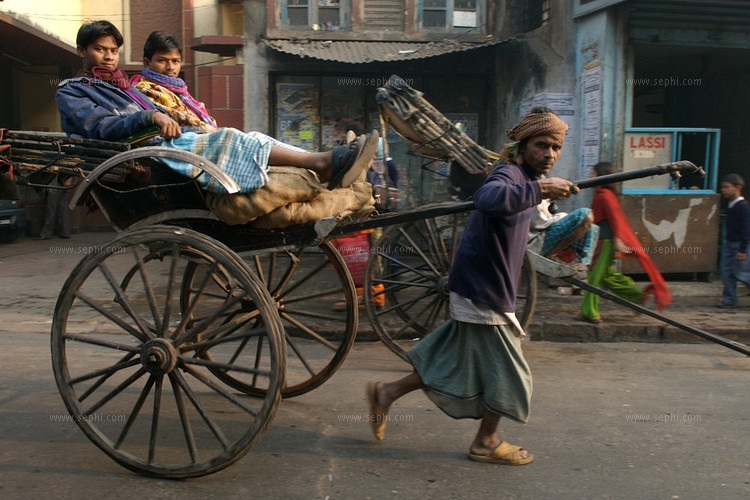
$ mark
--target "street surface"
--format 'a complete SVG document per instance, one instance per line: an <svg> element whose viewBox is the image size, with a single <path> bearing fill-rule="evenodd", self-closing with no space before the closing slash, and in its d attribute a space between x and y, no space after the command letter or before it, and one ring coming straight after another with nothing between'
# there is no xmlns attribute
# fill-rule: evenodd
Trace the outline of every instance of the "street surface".
<svg viewBox="0 0 750 500"><path fill-rule="evenodd" d="M357 342L340 370L317 390L282 402L266 436L241 461L216 474L183 482L145 478L124 469L95 447L67 416L52 374L48 333L55 302L66 276L85 252L113 234L89 233L68 240L26 241L0 246L0 282L3 292L0 327L0 495L4 498L140 498L293 498L316 499L358 498L551 498L738 499L750 497L750 358L714 344L623 342L525 342L525 351L535 379L531 420L526 427L509 421L500 422L504 437L536 454L536 462L519 468L469 462L465 455L478 423L470 420L455 421L443 414L420 392L412 393L395 404L384 441L376 442L370 433L364 391L366 381L389 380L408 374L408 366L378 342Z"/></svg>

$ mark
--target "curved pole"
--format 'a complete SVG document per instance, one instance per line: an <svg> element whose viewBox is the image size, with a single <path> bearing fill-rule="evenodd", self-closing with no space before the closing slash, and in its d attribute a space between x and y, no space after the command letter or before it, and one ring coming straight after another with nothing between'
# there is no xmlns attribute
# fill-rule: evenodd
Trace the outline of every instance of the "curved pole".
<svg viewBox="0 0 750 500"><path fill-rule="evenodd" d="M120 153L106 160L89 173L84 179L72 197L69 207L73 210L81 199L85 197L96 181L112 167L127 161L142 157L169 158L187 162L200 168L209 175L213 177L231 194L239 192L239 185L228 175L212 162L196 154L190 152L163 146L147 146Z"/></svg>

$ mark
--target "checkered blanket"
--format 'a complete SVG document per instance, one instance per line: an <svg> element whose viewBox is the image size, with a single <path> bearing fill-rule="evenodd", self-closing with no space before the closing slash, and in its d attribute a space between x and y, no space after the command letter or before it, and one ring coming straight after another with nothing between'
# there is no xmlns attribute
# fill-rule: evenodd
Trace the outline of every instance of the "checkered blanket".
<svg viewBox="0 0 750 500"><path fill-rule="evenodd" d="M244 133L234 128L223 128L209 134L183 133L180 137L166 141L162 145L194 153L214 163L237 182L242 193L254 191L266 184L268 180L268 160L271 148L275 143L271 140L265 140L263 134ZM216 193L226 193L225 189L212 177L202 172L200 168L187 162L166 158L159 159L180 174L192 177L198 176L197 180L203 189Z"/></svg>

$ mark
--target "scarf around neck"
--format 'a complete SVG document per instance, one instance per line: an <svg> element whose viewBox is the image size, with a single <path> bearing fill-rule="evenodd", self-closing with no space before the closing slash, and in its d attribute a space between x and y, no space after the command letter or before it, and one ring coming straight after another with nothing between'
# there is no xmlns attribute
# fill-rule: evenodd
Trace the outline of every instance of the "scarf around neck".
<svg viewBox="0 0 750 500"><path fill-rule="evenodd" d="M87 70L80 69L75 77L88 77L95 81L100 80L123 90L127 90L129 87L129 81L127 76L121 69L111 70L111 69L99 66L95 66Z"/></svg>
<svg viewBox="0 0 750 500"><path fill-rule="evenodd" d="M87 85L96 85L97 82L104 82L117 88L124 92L141 107L145 110L154 108L148 104L142 96L130 89L130 83L125 72L119 69L113 70L99 66L95 66L86 71L82 69L77 72L76 77L86 77L90 79Z"/></svg>
<svg viewBox="0 0 750 500"><path fill-rule="evenodd" d="M149 68L143 67L140 74L146 79L158 84L164 87L178 96L190 110L194 112L200 119L212 126L216 126L216 122L209 114L204 105L193 97L189 92L186 84L183 79L176 77L171 77L157 72Z"/></svg>

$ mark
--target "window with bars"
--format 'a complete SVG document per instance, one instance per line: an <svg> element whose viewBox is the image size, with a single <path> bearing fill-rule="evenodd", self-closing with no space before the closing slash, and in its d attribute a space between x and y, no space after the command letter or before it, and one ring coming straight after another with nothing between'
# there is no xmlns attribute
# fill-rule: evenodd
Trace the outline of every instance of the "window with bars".
<svg viewBox="0 0 750 500"><path fill-rule="evenodd" d="M540 27L550 20L550 4L549 0L528 0L525 4L523 15L523 32L531 31Z"/></svg>
<svg viewBox="0 0 750 500"><path fill-rule="evenodd" d="M349 28L348 14L350 9L350 0L284 0L281 24L285 27L291 28L308 29L316 25L322 30L332 30L345 28Z"/></svg>
<svg viewBox="0 0 750 500"><path fill-rule="evenodd" d="M480 8L482 4L479 0L424 0L417 5L421 5L422 25L423 29L430 31L463 32L468 31L475 31L480 33L484 31L482 20L483 16Z"/></svg>

